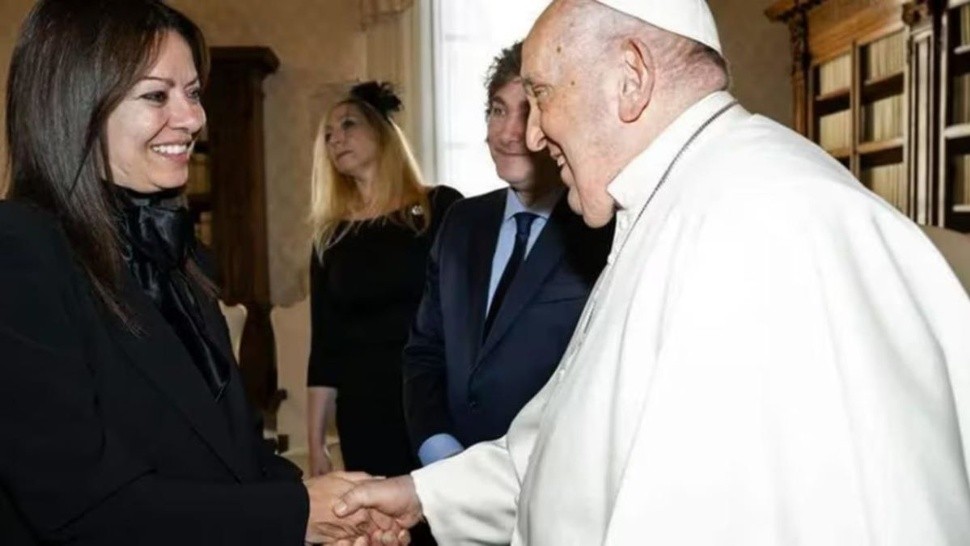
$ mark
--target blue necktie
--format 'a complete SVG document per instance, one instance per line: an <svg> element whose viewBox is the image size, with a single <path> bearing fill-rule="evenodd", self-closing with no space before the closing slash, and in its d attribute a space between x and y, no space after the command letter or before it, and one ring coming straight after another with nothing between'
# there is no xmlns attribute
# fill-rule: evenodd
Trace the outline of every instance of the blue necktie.
<svg viewBox="0 0 970 546"><path fill-rule="evenodd" d="M497 315L508 290L520 266L524 259L529 239L532 224L538 215L527 212L518 212L513 217L516 222L516 233L514 247L494 293L485 322L483 334L483 340L487 337L495 318Z"/></svg>

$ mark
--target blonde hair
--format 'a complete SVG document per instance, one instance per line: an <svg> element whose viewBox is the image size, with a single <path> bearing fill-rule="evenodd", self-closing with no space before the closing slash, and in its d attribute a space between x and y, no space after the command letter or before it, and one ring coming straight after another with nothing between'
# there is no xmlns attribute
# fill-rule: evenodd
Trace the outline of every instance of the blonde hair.
<svg viewBox="0 0 970 546"><path fill-rule="evenodd" d="M364 204L353 178L340 173L330 159L325 136L327 119L332 111L342 105L351 104L356 106L377 135L378 145L378 165L376 178L373 182L372 202L368 206L382 215L368 221L387 221L407 227L417 234L424 232L432 222L427 190L413 155L401 130L391 119L387 118L366 102L350 98L336 103L319 124L314 144L311 183L311 210L309 218L312 228L314 248L320 257L331 246L341 239L351 228L350 222L338 233L340 221L351 220L353 211L362 208ZM410 209L415 205L421 208L421 214L413 214Z"/></svg>

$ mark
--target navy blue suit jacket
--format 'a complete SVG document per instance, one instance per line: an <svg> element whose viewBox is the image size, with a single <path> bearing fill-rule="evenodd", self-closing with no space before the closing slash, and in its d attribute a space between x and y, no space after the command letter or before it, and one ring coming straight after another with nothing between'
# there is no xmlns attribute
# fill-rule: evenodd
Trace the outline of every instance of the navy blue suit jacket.
<svg viewBox="0 0 970 546"><path fill-rule="evenodd" d="M430 253L425 292L404 355L404 402L409 431L415 451L430 437L440 433L450 434L465 446L503 436L517 413L547 381L565 350L590 291L604 265L612 240L613 226L591 230L568 207L564 193L512 283L487 338L482 337L493 257L503 216L507 190L503 189L457 202L448 212Z"/></svg>

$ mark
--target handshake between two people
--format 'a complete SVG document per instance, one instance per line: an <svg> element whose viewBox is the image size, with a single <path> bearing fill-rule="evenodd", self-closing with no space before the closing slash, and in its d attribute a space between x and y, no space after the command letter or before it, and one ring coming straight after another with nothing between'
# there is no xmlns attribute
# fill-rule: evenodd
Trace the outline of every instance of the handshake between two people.
<svg viewBox="0 0 970 546"><path fill-rule="evenodd" d="M386 479L359 472L332 472L303 481L309 495L310 506L306 537L306 542L312 544L332 544L337 546L406 545L410 543L409 529L419 522L422 516L421 504L410 475Z"/></svg>

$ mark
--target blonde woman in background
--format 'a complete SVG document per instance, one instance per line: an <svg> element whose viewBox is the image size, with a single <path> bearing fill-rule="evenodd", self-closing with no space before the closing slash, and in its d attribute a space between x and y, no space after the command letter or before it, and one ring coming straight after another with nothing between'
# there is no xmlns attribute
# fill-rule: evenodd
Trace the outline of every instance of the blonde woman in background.
<svg viewBox="0 0 970 546"><path fill-rule="evenodd" d="M311 258L312 339L308 373L308 415L311 473L318 476L333 468L324 435L335 413L345 468L389 477L408 472L419 465L409 446L402 407L401 354L425 284L425 265L430 248L445 211L462 195L446 186L425 187L404 137L390 116L399 110L402 103L386 83L368 82L355 86L346 97L334 106L320 126L314 150L311 220L314 234L314 249Z"/></svg>

